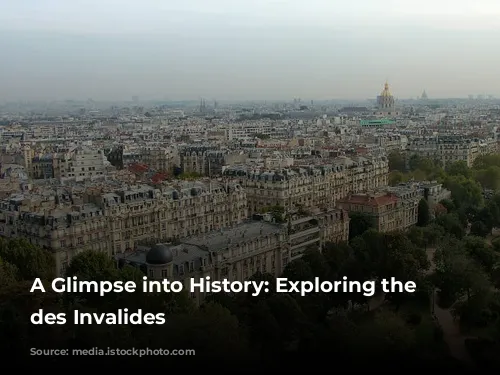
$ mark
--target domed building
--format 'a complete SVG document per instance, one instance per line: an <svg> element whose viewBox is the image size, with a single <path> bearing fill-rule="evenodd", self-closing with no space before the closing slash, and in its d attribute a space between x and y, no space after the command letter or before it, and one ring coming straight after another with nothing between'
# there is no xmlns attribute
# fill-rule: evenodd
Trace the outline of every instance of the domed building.
<svg viewBox="0 0 500 375"><path fill-rule="evenodd" d="M150 278L155 278L159 279L168 277L168 275L172 275L172 264L174 257L174 255L169 245L161 244L157 244L152 246L146 254L146 264L148 269L148 273Z"/></svg>
<svg viewBox="0 0 500 375"><path fill-rule="evenodd" d="M394 116L400 114L396 110L395 105L395 101L394 97L390 91L388 82L386 82L383 90L377 98L377 115L384 116Z"/></svg>
<svg viewBox="0 0 500 375"><path fill-rule="evenodd" d="M157 244L152 246L146 256L146 263L149 265L165 265L173 261L173 254L167 245L161 244Z"/></svg>

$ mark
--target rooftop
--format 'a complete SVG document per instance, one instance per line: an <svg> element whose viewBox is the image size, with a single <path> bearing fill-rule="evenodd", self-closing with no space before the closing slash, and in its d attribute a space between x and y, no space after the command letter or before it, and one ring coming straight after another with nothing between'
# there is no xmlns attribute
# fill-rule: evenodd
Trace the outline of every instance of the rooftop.
<svg viewBox="0 0 500 375"><path fill-rule="evenodd" d="M398 203L398 197L392 194L382 194L378 195L368 194L356 194L340 201L341 202L370 206L383 206L392 203Z"/></svg>
<svg viewBox="0 0 500 375"><path fill-rule="evenodd" d="M253 237L275 235L282 231L282 226L280 225L264 222L249 221L238 225L232 228L224 229L206 234L197 236L189 237L183 240L182 243L187 244L194 245L205 248L209 251L219 251L228 247L228 245L237 245L243 243Z"/></svg>

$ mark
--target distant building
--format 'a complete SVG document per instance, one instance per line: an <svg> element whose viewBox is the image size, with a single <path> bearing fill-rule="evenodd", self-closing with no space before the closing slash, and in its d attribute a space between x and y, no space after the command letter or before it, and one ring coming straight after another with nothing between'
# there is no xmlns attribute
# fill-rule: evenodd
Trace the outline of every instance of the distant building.
<svg viewBox="0 0 500 375"><path fill-rule="evenodd" d="M396 110L394 96L390 93L389 85L386 81L384 89L381 93L377 98L377 110L376 114L382 116L395 116L400 114Z"/></svg>
<svg viewBox="0 0 500 375"><path fill-rule="evenodd" d="M496 152L497 148L497 142L492 138L481 140L477 138L469 138L458 135L444 135L442 136L426 136L412 137L407 148L407 160L409 161L412 155L417 155L423 158L430 158L438 161L445 167L450 164L459 161L464 161L471 168L475 159L479 156Z"/></svg>
<svg viewBox="0 0 500 375"><path fill-rule="evenodd" d="M392 125L396 122L388 119L372 119L370 120L360 120L360 126L367 127L380 127L386 125Z"/></svg>

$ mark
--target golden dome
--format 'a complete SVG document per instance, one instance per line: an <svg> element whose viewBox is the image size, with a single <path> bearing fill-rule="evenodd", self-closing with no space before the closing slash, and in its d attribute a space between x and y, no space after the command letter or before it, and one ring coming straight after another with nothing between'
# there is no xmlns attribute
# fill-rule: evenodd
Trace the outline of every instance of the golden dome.
<svg viewBox="0 0 500 375"><path fill-rule="evenodd" d="M380 96L385 97L390 97L393 95L390 92L389 88L389 84L386 81L384 88L384 89L381 94Z"/></svg>

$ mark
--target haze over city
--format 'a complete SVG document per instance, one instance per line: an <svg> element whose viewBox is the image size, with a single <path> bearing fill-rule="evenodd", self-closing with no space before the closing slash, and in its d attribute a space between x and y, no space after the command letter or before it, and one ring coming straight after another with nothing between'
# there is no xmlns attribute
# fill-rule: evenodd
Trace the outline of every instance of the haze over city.
<svg viewBox="0 0 500 375"><path fill-rule="evenodd" d="M405 1L354 0L347 3L329 0L286 1L254 0L250 2L219 0L187 0L180 2L152 0L90 1L35 0L17 1L0 0L0 51L0 100L66 99L122 100L137 96L143 99L195 99L202 97L239 100L256 99L289 99L293 97L316 99L363 99L375 97L381 90L386 79L390 82L393 93L397 98L417 97L425 89L432 98L465 97L469 94L500 95L500 83L495 74L500 63L500 53L496 47L500 36L500 3L494 0L458 1L435 0Z"/></svg>

